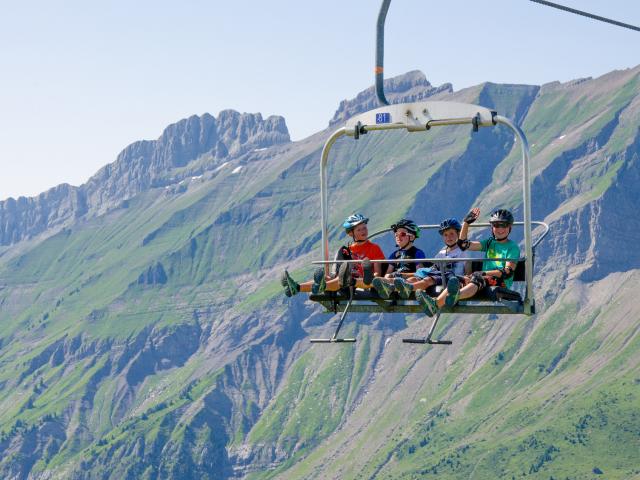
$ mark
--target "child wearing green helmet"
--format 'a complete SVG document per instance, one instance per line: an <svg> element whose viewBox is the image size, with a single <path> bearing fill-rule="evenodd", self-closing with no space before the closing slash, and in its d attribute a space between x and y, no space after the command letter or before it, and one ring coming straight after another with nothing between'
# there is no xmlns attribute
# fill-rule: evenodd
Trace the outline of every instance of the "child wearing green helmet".
<svg viewBox="0 0 640 480"><path fill-rule="evenodd" d="M380 247L368 239L368 218L361 214L352 214L342 224L346 234L353 238L347 245L340 248L335 256L337 268L331 276L326 276L324 267L319 267L314 271L314 280L301 283L296 283L286 270L282 273L281 280L285 295L289 297L300 292L319 294L325 291L336 291L341 288L351 286L353 278L356 288L369 288L373 278L382 275L382 265L378 263L372 263L368 260L385 260L384 255ZM339 260L362 260L362 262L352 263L340 263Z"/></svg>

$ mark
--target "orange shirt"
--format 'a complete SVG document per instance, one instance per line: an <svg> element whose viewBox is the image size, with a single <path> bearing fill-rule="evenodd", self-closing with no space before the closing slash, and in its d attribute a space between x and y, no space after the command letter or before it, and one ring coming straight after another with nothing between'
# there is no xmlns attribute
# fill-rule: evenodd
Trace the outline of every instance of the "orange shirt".
<svg viewBox="0 0 640 480"><path fill-rule="evenodd" d="M349 246L349 249L354 260L360 260L366 258L373 260L384 260L385 258L383 251L378 245L368 240L363 243L354 243ZM356 263L352 270L352 275L359 277L363 277L363 268L361 263Z"/></svg>

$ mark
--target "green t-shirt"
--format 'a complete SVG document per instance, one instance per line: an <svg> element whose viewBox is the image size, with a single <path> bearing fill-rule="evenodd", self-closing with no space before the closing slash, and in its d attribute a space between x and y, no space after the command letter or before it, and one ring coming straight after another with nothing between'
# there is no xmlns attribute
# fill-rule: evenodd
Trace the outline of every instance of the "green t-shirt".
<svg viewBox="0 0 640 480"><path fill-rule="evenodd" d="M480 241L481 245L481 251L486 252L486 258L499 258L520 259L520 250L518 244L511 240L501 243L492 238L488 238ZM501 261L485 260L483 263L483 271L496 270L500 270L506 266L506 261ZM506 287L511 288L513 281L513 277L512 277L505 280Z"/></svg>

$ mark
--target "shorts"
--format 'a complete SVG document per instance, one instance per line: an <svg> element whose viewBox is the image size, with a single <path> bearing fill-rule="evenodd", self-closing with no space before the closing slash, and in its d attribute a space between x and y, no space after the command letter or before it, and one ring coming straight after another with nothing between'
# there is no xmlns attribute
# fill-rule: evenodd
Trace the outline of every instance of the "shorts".
<svg viewBox="0 0 640 480"><path fill-rule="evenodd" d="M432 278L434 281L436 286L444 285L442 272L436 269L430 268L420 268L415 271L415 276L423 280L427 278ZM445 283L453 276L455 276L452 271L448 271L444 273Z"/></svg>

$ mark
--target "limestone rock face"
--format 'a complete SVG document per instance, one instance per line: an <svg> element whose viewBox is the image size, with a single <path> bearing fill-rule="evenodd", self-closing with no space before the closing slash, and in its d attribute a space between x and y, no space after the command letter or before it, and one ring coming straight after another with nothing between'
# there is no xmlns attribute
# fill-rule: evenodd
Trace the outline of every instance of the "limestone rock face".
<svg viewBox="0 0 640 480"><path fill-rule="evenodd" d="M143 285L161 285L167 283L167 276L163 266L161 262L156 262L154 265L150 266L145 272L141 273L138 279L138 284Z"/></svg>
<svg viewBox="0 0 640 480"><path fill-rule="evenodd" d="M433 87L422 72L418 71L412 71L403 75L384 80L385 96L390 103L398 103L422 101L438 93L446 92L450 93L453 91L451 83L446 83L438 87ZM329 127L342 122L355 115L378 107L379 105L374 85L358 94L354 99L341 101L338 108L333 117L329 123Z"/></svg>
<svg viewBox="0 0 640 480"><path fill-rule="evenodd" d="M61 184L35 197L21 197L17 199L10 198L0 203L0 245L9 245L31 237L47 229L63 225L73 221L87 212L86 198L82 189L65 184Z"/></svg>
<svg viewBox="0 0 640 480"><path fill-rule="evenodd" d="M152 141L145 140L132 143L119 154L116 161L103 167L85 184L78 187L62 184L32 198L8 199L0 202L0 245L10 245L39 234L49 229L65 226L83 215L103 212L148 189L173 183L180 179L170 174L172 169L186 166L191 162L204 155L210 155L213 161L208 165L215 166L225 160L258 148L264 148L289 142L290 138L284 117L271 116L264 120L261 114L240 113L232 110L223 110L217 118L209 114L189 117L167 127L159 139Z"/></svg>

